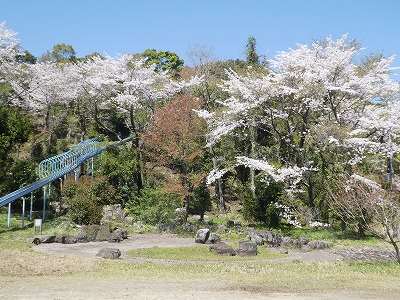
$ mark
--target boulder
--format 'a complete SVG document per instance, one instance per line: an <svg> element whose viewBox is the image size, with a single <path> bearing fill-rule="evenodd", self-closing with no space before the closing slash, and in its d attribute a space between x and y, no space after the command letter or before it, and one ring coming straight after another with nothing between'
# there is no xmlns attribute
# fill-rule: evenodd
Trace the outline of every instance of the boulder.
<svg viewBox="0 0 400 300"><path fill-rule="evenodd" d="M41 241L38 237L35 237L31 238L27 238L27 242L29 243L33 243L33 244L37 245L41 243Z"/></svg>
<svg viewBox="0 0 400 300"><path fill-rule="evenodd" d="M206 228L202 229L199 229L196 234L195 239L195 243L198 243L205 244L208 239L210 234L210 230Z"/></svg>
<svg viewBox="0 0 400 300"><path fill-rule="evenodd" d="M208 240L206 242L211 244L215 244L220 242L220 240L221 240L219 235L215 233L211 233L209 236Z"/></svg>
<svg viewBox="0 0 400 300"><path fill-rule="evenodd" d="M116 227L118 228L115 228L113 232L116 233L120 235L122 239L127 239L128 237L128 231L122 228Z"/></svg>
<svg viewBox="0 0 400 300"><path fill-rule="evenodd" d="M250 240L251 241L243 241L239 242L237 249L235 251L237 255L242 256L254 256L258 254L257 245L255 242Z"/></svg>
<svg viewBox="0 0 400 300"><path fill-rule="evenodd" d="M277 247L281 246L282 240L283 238L281 234L276 233L272 231L263 231L258 234L263 238L265 244L266 244L272 247Z"/></svg>
<svg viewBox="0 0 400 300"><path fill-rule="evenodd" d="M132 218L130 217L125 217L124 222L124 223L129 225L133 225L133 223L134 223Z"/></svg>
<svg viewBox="0 0 400 300"><path fill-rule="evenodd" d="M84 225L75 237L76 242L80 243L93 242L100 242L104 241L115 242L119 242L128 237L128 233L125 229L117 228L113 231L106 225Z"/></svg>
<svg viewBox="0 0 400 300"><path fill-rule="evenodd" d="M301 247L308 244L309 243L309 239L307 237L303 236L301 238L300 236L297 240L297 243L298 247Z"/></svg>
<svg viewBox="0 0 400 300"><path fill-rule="evenodd" d="M110 243L118 243L122 241L123 239L120 232L111 232L108 236L107 241Z"/></svg>
<svg viewBox="0 0 400 300"><path fill-rule="evenodd" d="M219 234L225 233L229 231L224 225L221 224L217 226L217 233L221 233Z"/></svg>
<svg viewBox="0 0 400 300"><path fill-rule="evenodd" d="M57 243L68 244L72 244L77 243L77 241L76 237L70 236L59 236L61 237L57 237L56 240Z"/></svg>
<svg viewBox="0 0 400 300"><path fill-rule="evenodd" d="M220 255L226 255L233 256L236 254L232 247L223 242L220 242L210 245L209 249L210 251Z"/></svg>
<svg viewBox="0 0 400 300"><path fill-rule="evenodd" d="M331 242L324 241L318 240L313 240L308 243L308 246L312 249L324 249L333 247L333 243Z"/></svg>
<svg viewBox="0 0 400 300"><path fill-rule="evenodd" d="M40 241L40 243L54 243L56 239L57 238L53 235L37 235L39 236L35 236L34 238L38 238Z"/></svg>
<svg viewBox="0 0 400 300"><path fill-rule="evenodd" d="M251 235L249 236L250 240L254 241L257 245L264 245L264 240L261 236L257 235Z"/></svg>
<svg viewBox="0 0 400 300"><path fill-rule="evenodd" d="M116 259L120 257L121 256L121 252L119 249L113 248L103 248L99 250L99 251L96 255L96 256L101 257L105 259Z"/></svg>
<svg viewBox="0 0 400 300"><path fill-rule="evenodd" d="M195 232L196 226L192 224L188 223L184 223L183 225L182 223L182 227L183 231L188 232Z"/></svg>
<svg viewBox="0 0 400 300"><path fill-rule="evenodd" d="M297 246L297 240L290 237L283 237L281 244L281 246L285 247L296 246Z"/></svg>
<svg viewBox="0 0 400 300"><path fill-rule="evenodd" d="M111 231L109 227L104 225L99 225L101 226L97 226L97 228L93 228L94 232L93 233L94 239L90 239L89 241L93 241L98 242L106 241L109 239Z"/></svg>

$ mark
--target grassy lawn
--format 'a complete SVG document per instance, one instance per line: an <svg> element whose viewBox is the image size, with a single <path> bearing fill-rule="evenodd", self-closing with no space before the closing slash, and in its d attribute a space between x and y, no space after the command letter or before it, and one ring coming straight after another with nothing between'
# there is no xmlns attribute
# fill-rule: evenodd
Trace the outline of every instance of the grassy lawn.
<svg viewBox="0 0 400 300"><path fill-rule="evenodd" d="M188 247L166 248L160 248L156 247L143 249L136 249L128 251L127 254L132 257L153 258L158 259L177 260L200 261L208 261L212 262L225 261L223 262L232 261L247 261L271 259L277 258L288 257L288 255L266 249L265 247L259 247L259 252L257 256L250 256L246 257L236 256L225 256L217 255L209 250L209 246L198 246L194 247ZM232 244L234 250L238 245Z"/></svg>
<svg viewBox="0 0 400 300"><path fill-rule="evenodd" d="M395 262L359 262L343 261L312 263L304 263L295 260L288 262L260 261L265 259L285 257L285 255L259 247L260 253L257 257L235 257L217 256L208 251L208 246L173 248L151 248L128 251L128 255L135 257L157 258L171 260L187 260L208 262L202 263L183 264L179 263L131 262L93 259L44 253L33 250L32 245L26 242L26 238L33 236L33 228L20 229L20 223L10 229L7 228L6 218L3 214L0 218L0 282L18 282L24 277L24 282L31 282L32 286L40 282L69 282L73 284L92 284L97 281L111 280L115 281L131 279L145 281L149 280L161 283L166 281L183 282L219 282L224 282L239 289L255 288L259 291L304 293L328 291L355 291L372 292L376 295L383 293L400 294L400 265ZM379 244L376 239L368 238L361 240L353 239L332 231L308 231L304 230L290 233L293 237L306 235L313 239L317 238L331 240L349 245L367 245L374 246ZM59 221L44 223L43 234L53 234L58 230L65 230Z"/></svg>

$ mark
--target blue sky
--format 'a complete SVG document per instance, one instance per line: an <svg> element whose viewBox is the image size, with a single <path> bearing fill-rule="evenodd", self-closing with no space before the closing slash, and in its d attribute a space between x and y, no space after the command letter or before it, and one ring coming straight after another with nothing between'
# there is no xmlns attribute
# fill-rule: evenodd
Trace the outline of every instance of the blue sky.
<svg viewBox="0 0 400 300"><path fill-rule="evenodd" d="M362 42L367 49L364 53L381 52L385 55L400 54L400 1L396 0L230 0L103 0L69 0L65 1L45 0L0 0L0 21L6 21L6 27L17 32L23 48L38 57L58 43L71 44L80 58L92 52L107 53L112 56L122 53L140 53L147 49L166 50L175 52L190 65L189 50L197 45L202 45L212 49L217 59L244 58L245 44L249 36L256 37L258 53L273 59L278 51L285 51L290 48L296 48L298 43L311 44L313 40L332 36L335 40L347 32L350 37ZM400 58L396 58L395 66L400 65Z"/></svg>

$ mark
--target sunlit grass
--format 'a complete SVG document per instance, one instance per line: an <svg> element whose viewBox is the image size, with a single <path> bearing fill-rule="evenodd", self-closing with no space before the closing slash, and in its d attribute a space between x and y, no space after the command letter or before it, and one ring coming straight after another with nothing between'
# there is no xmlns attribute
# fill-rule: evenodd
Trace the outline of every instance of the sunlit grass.
<svg viewBox="0 0 400 300"><path fill-rule="evenodd" d="M148 258L170 260L177 260L200 261L241 261L258 260L273 259L285 257L288 257L288 254L283 254L279 252L269 250L264 247L258 247L259 254L255 256L232 256L218 255L213 252L209 251L209 246L197 246L195 247L188 247L166 248L152 247L154 248L138 249L127 251L127 255L134 257Z"/></svg>

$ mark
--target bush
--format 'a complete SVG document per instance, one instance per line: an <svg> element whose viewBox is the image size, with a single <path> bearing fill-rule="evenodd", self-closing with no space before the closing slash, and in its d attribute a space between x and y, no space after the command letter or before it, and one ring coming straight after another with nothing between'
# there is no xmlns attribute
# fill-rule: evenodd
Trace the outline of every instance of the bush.
<svg viewBox="0 0 400 300"><path fill-rule="evenodd" d="M102 217L102 207L99 203L94 195L87 191L81 191L73 197L68 200L68 215L71 221L77 224L85 225L94 224L99 224Z"/></svg>
<svg viewBox="0 0 400 300"><path fill-rule="evenodd" d="M200 218L203 219L205 212L211 209L212 205L210 194L205 181L204 182L194 189L193 195L193 199L189 208L189 213L194 214L198 214L202 217Z"/></svg>
<svg viewBox="0 0 400 300"><path fill-rule="evenodd" d="M66 182L63 191L63 195L65 198L68 208L68 212L67 214L71 221L75 223L84 225L93 224L99 224L102 217L102 206L105 205L118 203L120 201L120 197L113 187L108 183L106 178L101 176L94 178L87 176L83 176L77 181L70 177Z"/></svg>
<svg viewBox="0 0 400 300"><path fill-rule="evenodd" d="M126 207L129 215L133 217L135 220L139 220L147 224L152 225L156 225L166 223L174 218L176 208L181 207L181 200L173 195L164 194L161 190L153 188L146 188L140 191L140 195L135 197L128 203Z"/></svg>

